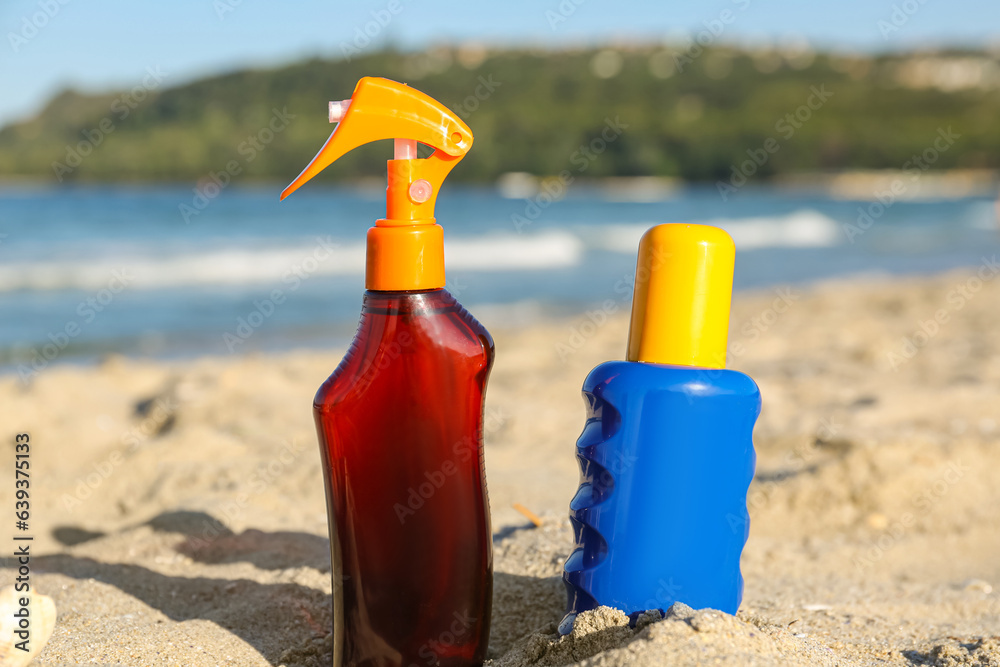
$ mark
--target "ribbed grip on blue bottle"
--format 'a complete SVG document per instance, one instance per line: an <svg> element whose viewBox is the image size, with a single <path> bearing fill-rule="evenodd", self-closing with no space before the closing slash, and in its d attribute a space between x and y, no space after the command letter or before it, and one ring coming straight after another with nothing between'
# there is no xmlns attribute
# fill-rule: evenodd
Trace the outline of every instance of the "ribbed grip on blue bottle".
<svg viewBox="0 0 1000 667"><path fill-rule="evenodd" d="M759 390L751 378L735 371L618 361L598 365L584 382L583 393L588 409L587 422L576 446L582 482L570 506L576 544L563 569L568 595L568 614L560 629L567 632L576 613L605 604L630 614L650 609L666 609L677 600L696 608L713 608L735 614L742 597L743 581L738 563L750 529L745 497L756 466L751 434L761 406Z"/></svg>

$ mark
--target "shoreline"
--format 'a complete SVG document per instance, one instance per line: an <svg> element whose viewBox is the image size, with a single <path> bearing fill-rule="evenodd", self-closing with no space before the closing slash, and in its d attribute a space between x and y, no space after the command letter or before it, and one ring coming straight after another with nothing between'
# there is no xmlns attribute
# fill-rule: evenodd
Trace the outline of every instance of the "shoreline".
<svg viewBox="0 0 1000 667"><path fill-rule="evenodd" d="M267 342L264 346L241 353L223 354L193 350L175 350L159 354L122 353L110 348L88 353L75 353L75 347L93 347L101 345L99 341L66 347L46 368L56 367L64 365L92 369L107 359L118 359L154 363L190 363L208 359L237 359L243 356L279 357L291 354L323 354L331 351L346 350L354 333L326 338L319 334L314 335L312 343L300 344L290 342L303 337L294 330ZM894 284L968 276L979 266L970 264L927 273L891 273L883 271L864 271L792 283L780 283L734 288L734 303L741 299L753 299L781 289L808 291L841 285L848 288L863 284L878 288ZM530 298L506 303L472 303L466 308L474 314L485 312L487 316L477 317L489 330L509 328L509 317L504 316L513 312L520 320L522 326L551 326L577 322L586 316L587 312L600 309L603 302L597 301L580 307L573 313L551 315L545 311L545 305ZM0 378L17 374L18 364L28 363L28 357L14 358L13 352L24 345L0 348ZM616 312L629 313L631 299L617 304ZM316 331L316 325L307 325L301 330ZM338 326L342 332L349 322L343 320ZM731 325L730 337L734 333Z"/></svg>

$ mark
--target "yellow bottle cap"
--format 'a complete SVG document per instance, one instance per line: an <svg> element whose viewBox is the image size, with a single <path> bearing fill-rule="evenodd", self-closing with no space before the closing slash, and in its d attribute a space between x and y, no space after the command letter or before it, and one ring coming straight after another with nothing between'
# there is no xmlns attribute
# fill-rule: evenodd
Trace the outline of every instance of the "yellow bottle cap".
<svg viewBox="0 0 1000 667"><path fill-rule="evenodd" d="M627 360L718 369L725 368L728 330L736 249L731 237L723 230L713 226L689 224L662 224L649 229L641 239L639 247L627 355Z"/></svg>

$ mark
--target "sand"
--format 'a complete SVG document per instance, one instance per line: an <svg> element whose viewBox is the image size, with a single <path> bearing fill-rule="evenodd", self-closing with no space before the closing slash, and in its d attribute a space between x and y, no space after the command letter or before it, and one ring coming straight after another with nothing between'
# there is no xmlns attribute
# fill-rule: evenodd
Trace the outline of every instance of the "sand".
<svg viewBox="0 0 1000 667"><path fill-rule="evenodd" d="M573 446L584 420L579 385L592 366L623 353L627 319L619 312L597 327L586 316L510 330L482 316L496 337L498 355L487 398L487 470L496 539L496 589L490 656L496 665L1000 665L1000 335L1000 279L969 283L974 268L929 278L886 280L873 277L737 295L732 318L730 367L749 373L760 385L765 405L754 436L760 462L749 500L753 525L742 563L747 590L738 616L674 607L664 619L648 617L634 629L616 611L602 608L579 618L574 634L560 640L555 632L565 601L559 570L571 546L567 506L578 482ZM53 365L26 386L15 375L0 378L3 442L26 430L32 438L34 585L57 604L59 622L36 664L215 665L318 665L330 662L330 583L322 482L310 408L314 390L338 363L342 350L166 362L109 358L94 366ZM545 519L537 529L511 506L519 502ZM0 508L12 506L12 478L0 486ZM8 562L0 575L0 587L14 576Z"/></svg>

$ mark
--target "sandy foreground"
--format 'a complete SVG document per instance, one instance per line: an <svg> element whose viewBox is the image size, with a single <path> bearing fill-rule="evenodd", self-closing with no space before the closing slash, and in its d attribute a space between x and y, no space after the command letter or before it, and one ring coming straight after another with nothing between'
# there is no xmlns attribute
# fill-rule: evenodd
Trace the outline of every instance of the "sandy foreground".
<svg viewBox="0 0 1000 667"><path fill-rule="evenodd" d="M675 607L665 619L647 618L635 628L609 608L581 616L573 636L560 640L553 634L566 602L559 574L572 543L565 515L578 481L573 445L584 423L579 387L592 366L623 354L626 331L625 303L599 327L584 316L509 331L493 324L498 356L487 394L487 470L496 539L496 589L490 654L496 665L699 665L1000 665L1000 303L1000 279L977 283L972 269L925 279L888 282L862 279L736 295L732 321L730 367L749 373L760 385L765 406L755 432L759 468L749 498L752 527L743 562L747 593L738 616ZM4 470L12 471L14 433L29 432L32 438L33 582L58 608L58 624L36 664L211 665L329 665L330 580L323 487L311 413L312 394L341 358L337 350L168 363L111 358L92 368L53 365L27 386L15 376L0 377ZM511 505L518 502L545 518L542 528L531 527ZM12 508L13 475L0 485L0 508ZM14 577L8 562L0 577L4 586Z"/></svg>

